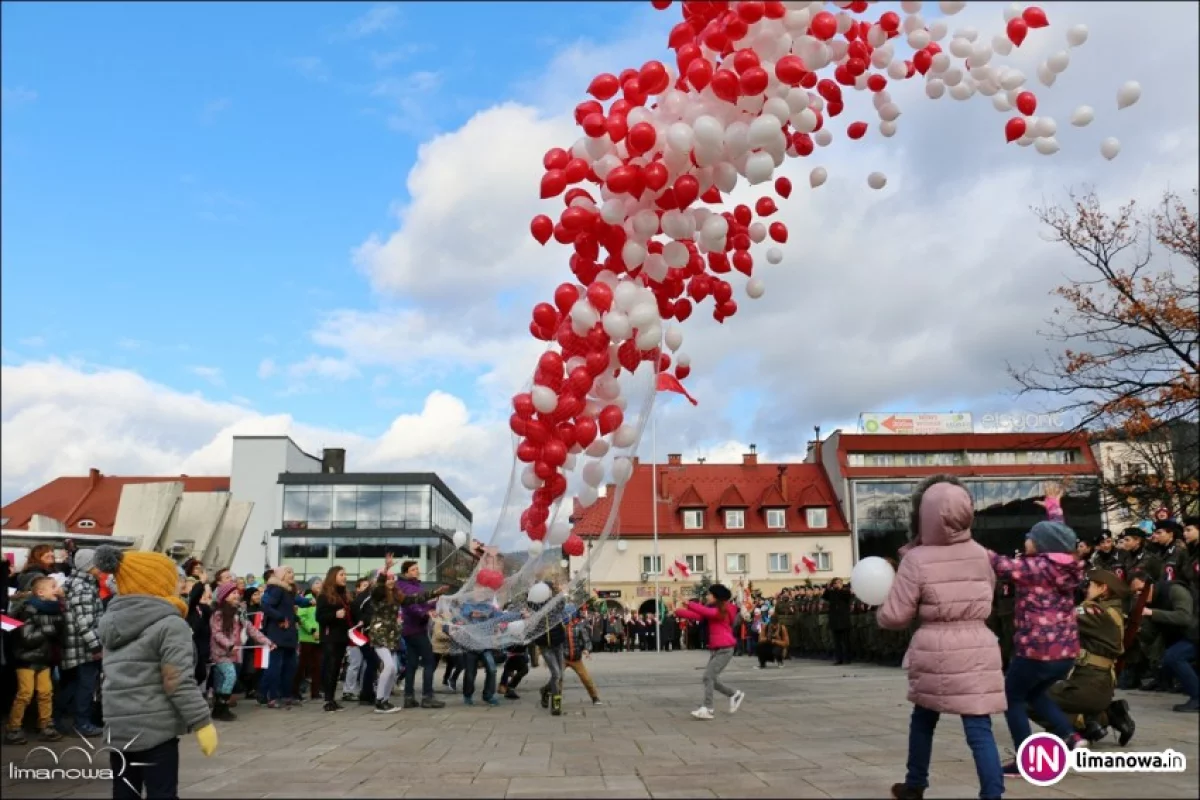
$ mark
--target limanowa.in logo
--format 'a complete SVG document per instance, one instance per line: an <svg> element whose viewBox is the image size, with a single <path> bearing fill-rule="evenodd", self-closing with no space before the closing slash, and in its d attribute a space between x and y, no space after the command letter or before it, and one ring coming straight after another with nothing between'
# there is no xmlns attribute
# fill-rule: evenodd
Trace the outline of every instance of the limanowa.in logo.
<svg viewBox="0 0 1200 800"><path fill-rule="evenodd" d="M1160 752L1095 752L1082 747L1071 752L1063 740L1051 733L1037 733L1026 739L1017 752L1017 767L1022 777L1035 786L1043 787L1055 785L1071 770L1082 773L1125 773L1186 772L1186 756L1170 749Z"/></svg>
<svg viewBox="0 0 1200 800"><path fill-rule="evenodd" d="M8 778L40 781L59 780L94 780L111 781L120 778L136 793L137 789L126 777L127 768L134 766L152 766L148 763L128 761L126 751L138 740L138 735L120 748L113 746L109 730L102 746L97 747L85 737L79 737L84 746L73 745L59 753L44 745L33 748L27 753L21 767L10 761Z"/></svg>

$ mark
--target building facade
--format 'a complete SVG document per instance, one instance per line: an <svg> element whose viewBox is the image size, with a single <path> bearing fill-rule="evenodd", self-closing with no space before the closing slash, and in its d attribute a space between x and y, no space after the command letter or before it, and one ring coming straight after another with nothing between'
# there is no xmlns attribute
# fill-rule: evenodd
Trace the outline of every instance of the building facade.
<svg viewBox="0 0 1200 800"><path fill-rule="evenodd" d="M837 431L824 440L810 443L807 462L824 467L852 531L854 560L870 556L893 557L907 541L912 494L923 478L942 473L958 476L968 488L975 502L974 538L996 552L1010 553L1023 547L1025 533L1038 521L1046 519L1046 511L1037 503L1045 497L1049 484L1060 484L1065 492L1062 501L1066 522L1082 537L1095 538L1105 526L1100 495L1100 470L1085 434L979 433L913 435L879 434L848 434Z"/></svg>
<svg viewBox="0 0 1200 800"><path fill-rule="evenodd" d="M819 465L759 463L756 453L746 453L741 464L684 464L680 455L670 454L666 464L636 463L633 476L625 487L612 536L618 541L608 543L589 565L586 577L591 589L605 599L631 609L653 609L654 585L657 576L661 593L669 597L690 597L692 586L705 574L712 580L734 586L750 584L768 594L809 579L819 581L848 576L853 563L849 529L838 506L836 496ZM586 510L576 506L572 529L590 546L583 556L569 560L572 575L584 568L594 540L604 531L616 487L609 486L606 495ZM658 536L657 554L654 537L656 507ZM657 470L657 498L654 491L653 470Z"/></svg>

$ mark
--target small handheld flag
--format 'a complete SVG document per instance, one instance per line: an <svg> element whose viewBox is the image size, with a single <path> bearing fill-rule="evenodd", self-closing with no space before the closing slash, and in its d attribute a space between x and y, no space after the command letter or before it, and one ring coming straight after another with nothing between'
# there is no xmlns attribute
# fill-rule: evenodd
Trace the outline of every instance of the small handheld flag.
<svg viewBox="0 0 1200 800"><path fill-rule="evenodd" d="M0 626L4 632L10 632L18 629L24 625L24 623L14 618L4 615L0 615Z"/></svg>
<svg viewBox="0 0 1200 800"><path fill-rule="evenodd" d="M351 629L348 634L350 643L355 646L360 647L366 645L368 641L368 637L362 632L360 624Z"/></svg>

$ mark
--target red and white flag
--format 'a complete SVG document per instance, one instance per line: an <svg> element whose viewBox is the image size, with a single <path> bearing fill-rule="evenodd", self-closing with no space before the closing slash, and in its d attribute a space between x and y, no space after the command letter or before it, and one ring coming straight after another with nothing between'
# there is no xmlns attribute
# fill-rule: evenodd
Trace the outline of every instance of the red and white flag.
<svg viewBox="0 0 1200 800"><path fill-rule="evenodd" d="M353 627L348 634L350 643L359 647L366 645L368 641L368 637L362 632L361 624Z"/></svg>
<svg viewBox="0 0 1200 800"><path fill-rule="evenodd" d="M6 615L0 615L0 626L4 632L10 632L16 630L25 624L21 621Z"/></svg>
<svg viewBox="0 0 1200 800"><path fill-rule="evenodd" d="M664 372L660 372L657 377L656 385L657 391L666 391L680 394L686 398L693 406L698 405L698 401L690 395L679 380L672 374Z"/></svg>
<svg viewBox="0 0 1200 800"><path fill-rule="evenodd" d="M816 573L817 563L807 556L803 556L801 559L801 563L797 563L794 567L795 574L803 574L803 572Z"/></svg>
<svg viewBox="0 0 1200 800"><path fill-rule="evenodd" d="M675 574L674 567L668 567L667 573L667 576L673 579L675 578Z"/></svg>
<svg viewBox="0 0 1200 800"><path fill-rule="evenodd" d="M690 570L684 560L678 559L674 561L674 566L681 576L685 578L690 577Z"/></svg>
<svg viewBox="0 0 1200 800"><path fill-rule="evenodd" d="M264 670L268 668L270 659L270 647L259 647L255 649L254 662L255 669Z"/></svg>

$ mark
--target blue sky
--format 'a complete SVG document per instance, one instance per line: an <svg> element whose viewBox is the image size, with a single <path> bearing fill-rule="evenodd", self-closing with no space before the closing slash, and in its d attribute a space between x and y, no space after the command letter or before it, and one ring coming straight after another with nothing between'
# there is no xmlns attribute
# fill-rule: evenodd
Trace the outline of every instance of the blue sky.
<svg viewBox="0 0 1200 800"><path fill-rule="evenodd" d="M45 352L98 364L126 366L177 388L247 399L262 411L281 410L358 430L386 424L404 398L376 405L361 398L371 376L312 393L291 393L257 377L264 357L281 364L305 358L313 349L307 339L322 310L371 305L370 286L352 265L350 253L370 232L387 228L393 205L406 203L405 180L423 138L453 128L499 99L526 93L556 49L583 34L604 40L630 23L626 16L592 3L551 6L539 3L374 5L341 3L4 4L3 6L3 339L6 349L34 357ZM413 386L418 400L431 387Z"/></svg>

